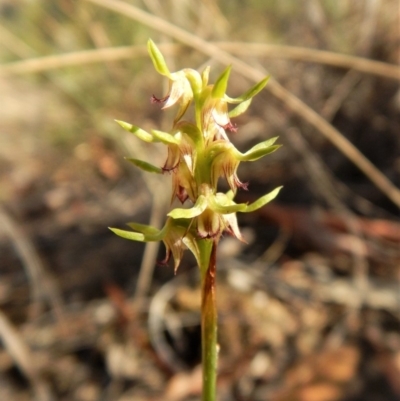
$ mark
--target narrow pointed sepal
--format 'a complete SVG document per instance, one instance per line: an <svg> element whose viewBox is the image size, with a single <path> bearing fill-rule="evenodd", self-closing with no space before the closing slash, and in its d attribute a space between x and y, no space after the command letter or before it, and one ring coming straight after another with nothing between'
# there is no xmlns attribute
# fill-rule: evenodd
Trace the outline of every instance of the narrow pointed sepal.
<svg viewBox="0 0 400 401"><path fill-rule="evenodd" d="M144 242L146 241L145 236L143 233L136 232L123 230L109 227L110 230L115 234L121 237L126 239L135 241Z"/></svg>
<svg viewBox="0 0 400 401"><path fill-rule="evenodd" d="M133 164L137 167L144 171L152 173L162 174L163 173L163 169L141 160L132 158L125 158L125 159Z"/></svg>
<svg viewBox="0 0 400 401"><path fill-rule="evenodd" d="M135 231L130 231L113 228L109 227L109 229L117 235L123 238L130 240L142 242L151 242L158 241L162 240L164 236L168 229L167 224L161 231L154 227L137 223L128 223L129 227Z"/></svg>
<svg viewBox="0 0 400 401"><path fill-rule="evenodd" d="M151 58L156 71L162 75L166 76L170 78L171 74L167 66L164 58L161 52L155 44L150 38L147 43L147 46L149 54Z"/></svg>
<svg viewBox="0 0 400 401"><path fill-rule="evenodd" d="M256 145L246 152L244 153L237 152L236 155L237 159L241 161L254 161L259 159L264 156L269 154L275 151L281 147L281 145L274 145L274 144L278 138L277 136L266 141L264 141Z"/></svg>
<svg viewBox="0 0 400 401"><path fill-rule="evenodd" d="M168 133L162 131L156 130L152 130L151 132L153 136L161 142L167 145L173 144L178 145L179 145L180 141L172 135Z"/></svg>
<svg viewBox="0 0 400 401"><path fill-rule="evenodd" d="M208 204L206 197L202 195L200 195L197 200L195 204L192 208L187 209L179 208L173 209L170 213L169 211L168 216L172 217L174 219L190 219L198 216L202 213L203 213L206 208Z"/></svg>
<svg viewBox="0 0 400 401"><path fill-rule="evenodd" d="M144 130L139 127L138 127L126 122L118 120L115 120L123 129L127 131L132 133L140 139L144 141L149 143L154 142L156 141L154 137L151 134Z"/></svg>
<svg viewBox="0 0 400 401"><path fill-rule="evenodd" d="M217 193L215 196L210 198L210 207L215 213L222 214L229 214L239 212L244 212L247 208L247 204L237 204L227 195L223 193Z"/></svg>
<svg viewBox="0 0 400 401"><path fill-rule="evenodd" d="M237 105L239 106L237 106L228 113L229 117L232 118L236 117L246 112L252 101L252 99L248 99L248 100L242 102Z"/></svg>
<svg viewBox="0 0 400 401"><path fill-rule="evenodd" d="M248 100L252 98L260 92L266 85L270 77L271 76L268 76L262 80L240 96L236 98L231 98L226 95L225 94L224 100L228 102L229 103L234 104L241 103Z"/></svg>
<svg viewBox="0 0 400 401"><path fill-rule="evenodd" d="M274 199L278 194L282 188L282 186L280 186L275 189L269 193L261 197L257 200L251 204L246 207L246 210L243 211L247 213L252 212L262 207Z"/></svg>
<svg viewBox="0 0 400 401"><path fill-rule="evenodd" d="M220 99L224 97L226 91L229 78L231 70L231 66L228 66L223 72L217 80L214 85L212 89L212 98Z"/></svg>

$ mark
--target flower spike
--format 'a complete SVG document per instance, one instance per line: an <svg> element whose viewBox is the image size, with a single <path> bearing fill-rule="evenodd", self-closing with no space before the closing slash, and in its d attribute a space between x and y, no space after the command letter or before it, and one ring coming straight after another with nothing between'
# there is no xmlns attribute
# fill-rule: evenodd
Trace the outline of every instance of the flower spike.
<svg viewBox="0 0 400 401"><path fill-rule="evenodd" d="M111 228L114 233L126 239L142 242L163 241L165 248L165 258L158 264L167 265L172 258L175 274L181 263L185 250L189 249L196 259L200 270L201 284L201 332L203 371L203 400L215 401L217 362L216 260L218 242L225 232L243 242L237 219L237 213L248 213L257 210L275 198L280 191L280 187L261 197L252 203L236 203L234 199L238 189L247 189L248 184L240 181L237 173L240 162L253 162L277 150L280 146L275 144L276 138L263 141L245 152L240 152L229 139L230 133L237 131L237 126L231 120L246 111L251 104L252 98L264 88L268 80L268 76L237 98L231 98L226 93L231 70L231 65L223 71L214 84L209 83L210 70L209 66L200 74L196 70L188 68L173 72L170 71L162 54L153 41L149 40L147 44L149 55L157 72L168 79L169 85L168 94L159 98L153 95L151 99L151 103L160 104L163 109L177 106L177 111L170 128L165 131L155 129L148 132L134 125L121 121L117 121L120 126L146 143L159 143L166 146L166 159L163 165L159 166L134 158L126 159L145 172L163 175L171 179L172 189L171 205L177 199L182 205L169 211L164 227L160 230L154 227L136 223L129 223L130 230ZM219 181L222 177L231 189L226 193L219 191ZM186 117L193 109L193 119Z"/></svg>
<svg viewBox="0 0 400 401"><path fill-rule="evenodd" d="M131 231L111 229L118 235L131 240L146 242L162 240L166 248L166 256L162 263L167 263L172 256L174 260L175 272L180 263L184 249L190 249L200 264L203 241L218 242L224 231L243 241L237 222L236 213L247 213L262 207L276 196L281 188L278 188L249 205L242 203L238 204L233 201L238 188L247 190L248 184L240 181L237 173L240 163L254 161L273 152L280 147L275 144L276 138L266 140L254 146L243 154L231 143L228 134L237 131L237 126L230 120L245 112L250 105L253 97L263 89L268 82L269 76L263 79L240 96L235 98L229 97L226 93L231 70L231 65L223 71L214 84L209 83L209 66L200 75L196 70L188 68L173 72L170 71L161 52L151 39L147 44L150 57L157 72L169 79L169 89L167 94L160 98L153 95L151 99L152 103L162 103L163 110L177 105L177 112L170 130L166 132L154 129L149 132L131 124L121 121L117 121L121 127L147 143L163 143L167 148L167 157L163 165L159 166L134 158L127 158L132 164L146 172L169 175L172 182L172 195L171 204L176 198L183 205L168 212L166 225L161 231L151 227L130 223ZM218 184L221 176L231 188L227 194L218 191ZM194 103L195 122L184 119L191 103ZM230 111L229 104L237 105Z"/></svg>

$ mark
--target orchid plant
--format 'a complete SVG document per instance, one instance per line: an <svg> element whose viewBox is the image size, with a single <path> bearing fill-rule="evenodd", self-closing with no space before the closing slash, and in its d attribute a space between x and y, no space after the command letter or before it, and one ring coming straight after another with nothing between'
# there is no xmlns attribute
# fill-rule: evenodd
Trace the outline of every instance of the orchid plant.
<svg viewBox="0 0 400 401"><path fill-rule="evenodd" d="M136 223L129 223L130 231L111 228L114 233L126 239L143 242L156 241L163 241L166 248L166 257L160 264L167 264L172 254L175 273L181 261L184 250L189 249L197 260L201 275L201 321L202 331L203 401L214 401L216 396L217 348L216 268L216 249L222 234L226 232L244 241L239 229L236 216L236 212L247 213L259 209L277 196L280 187L263 196L251 204L235 203L234 198L238 189L247 189L247 184L240 181L237 175L237 170L240 162L254 161L278 149L280 145L275 145L276 138L263 141L244 153L240 152L230 141L227 132L236 132L236 127L230 120L246 111L255 95L267 85L268 76L238 98L231 98L226 93L231 67L226 68L213 85L209 83L209 66L202 73L190 68L170 73L163 56L153 41L148 40L148 50L156 71L169 79L169 93L163 98L152 97L152 102L163 104L163 110L177 104L178 110L170 131L166 132L155 130L149 132L129 123L118 121L122 128L132 133L140 139L148 143L161 142L167 146L168 156L163 166L159 167L142 160L128 159L134 165L147 172L159 174L172 173L172 201L176 200L188 206L175 208L168 213L164 227L160 230L153 227ZM226 193L218 191L218 182L220 177L224 177L231 189ZM192 121L184 119L190 104L194 104L194 117ZM228 112L228 104L237 105Z"/></svg>

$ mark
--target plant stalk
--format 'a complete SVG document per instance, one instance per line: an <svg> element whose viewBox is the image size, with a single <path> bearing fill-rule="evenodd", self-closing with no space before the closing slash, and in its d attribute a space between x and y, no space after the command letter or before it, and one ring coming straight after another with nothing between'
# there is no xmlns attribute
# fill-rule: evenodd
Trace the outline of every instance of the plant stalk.
<svg viewBox="0 0 400 401"><path fill-rule="evenodd" d="M217 359L217 317L216 294L216 257L217 241L207 239L200 242L203 242L202 262L200 267L201 273L201 325L202 359L203 385L202 401L216 401L216 395Z"/></svg>

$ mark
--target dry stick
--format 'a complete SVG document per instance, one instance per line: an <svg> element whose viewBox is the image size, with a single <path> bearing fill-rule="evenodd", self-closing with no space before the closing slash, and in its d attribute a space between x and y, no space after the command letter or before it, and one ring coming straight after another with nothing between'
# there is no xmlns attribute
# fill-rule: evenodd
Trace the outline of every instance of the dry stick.
<svg viewBox="0 0 400 401"><path fill-rule="evenodd" d="M62 322L63 312L63 300L59 289L53 277L47 272L43 263L33 246L30 240L19 226L4 209L0 205L0 226L12 242L20 258L30 283L33 302L40 302L45 298L51 306L57 318Z"/></svg>
<svg viewBox="0 0 400 401"><path fill-rule="evenodd" d="M336 129L317 113L290 92L283 88L275 79L271 78L266 88L277 98L281 100L289 108L295 113L307 121L318 130L330 141L350 160L395 204L400 208L400 190L393 185L389 179L383 174L354 146ZM109 9L140 22L172 37L205 54L212 57L220 62L224 64L232 64L239 73L255 81L261 81L265 76L267 72L254 68L241 60L222 50L213 44L191 34L190 33L159 18L149 14L131 5L118 0L84 0Z"/></svg>
<svg viewBox="0 0 400 401"><path fill-rule="evenodd" d="M37 52L23 41L14 35L5 28L0 25L0 43L6 46L11 52L20 57L32 57L36 56ZM56 76L49 75L48 78L62 94L66 95L76 103L84 110L88 107L84 104L79 97L73 95L70 90L68 90ZM0 64L0 78L2 69ZM6 76L8 73L6 67ZM9 65L14 64L14 63L10 63ZM38 60L37 58L32 60ZM17 65L20 62L16 62Z"/></svg>
<svg viewBox="0 0 400 401"><path fill-rule="evenodd" d="M88 32L91 38L95 48L99 49L104 48L109 48L111 45L111 40L110 40L106 30L101 22L95 21L95 17L90 14L88 10L83 10L82 14L85 20L84 22L87 27ZM121 70L120 66L115 63L108 62L106 67L113 81L117 83L121 76Z"/></svg>
<svg viewBox="0 0 400 401"><path fill-rule="evenodd" d="M353 263L353 276L355 285L363 295L368 291L369 284L368 271L368 263L365 257L366 251L366 245L361 233L360 223L351 210L342 202L335 189L333 183L325 169L322 161L315 155L309 152L307 145L303 138L294 129L289 136L294 144L293 148L302 156L303 163L308 171L309 176L313 179L322 196L324 196L328 204L340 214L350 233L359 241L355 240L352 251ZM371 47L376 25L376 19L379 8L380 0L370 0L365 3L364 17L359 36L358 53L363 56L368 56ZM359 81L359 76L354 70L350 70L344 77L324 106L320 113L328 120L331 120L343 101L348 95ZM355 312L358 315L362 306L363 300L361 300L362 303L351 309L353 317Z"/></svg>
<svg viewBox="0 0 400 401"><path fill-rule="evenodd" d="M359 83L360 79L360 75L354 70L349 70L342 78L336 86L330 96L325 103L321 109L320 114L324 118L328 121L332 121L332 120L340 108L343 102L353 90L355 86Z"/></svg>
<svg viewBox="0 0 400 401"><path fill-rule="evenodd" d="M36 362L31 350L18 330L10 321L4 313L0 309L0 338L4 347L13 359L16 365L29 381L35 394L35 399L38 401L50 401L54 399L49 386L41 376Z"/></svg>
<svg viewBox="0 0 400 401"><path fill-rule="evenodd" d="M150 303L148 311L148 328L150 341L156 351L156 353L167 366L175 372L181 371L187 369L187 365L174 353L165 336L165 322L168 318L168 307L175 294L177 294L177 289L184 281L186 277L179 274L172 280L163 285L152 297ZM134 300L136 305L136 293ZM199 324L198 320L195 324Z"/></svg>
<svg viewBox="0 0 400 401"><path fill-rule="evenodd" d="M359 240L352 252L354 265L353 268L353 276L356 286L363 295L368 291L369 283L368 271L369 269L367 259L361 255L365 255L366 245L362 238L360 223L350 209L342 202L338 196L333 196L330 200L333 206L341 213L350 232ZM361 56L369 56L375 31L380 4L380 0L368 0L365 5L363 22L362 22L359 36L358 51ZM338 101L341 95L345 96L345 89L343 82L348 84L347 92L350 93L353 86L357 84L358 78L354 71L350 71L343 80L341 85L342 93L336 92ZM318 165L318 158L313 154L309 163L315 165L314 167ZM318 170L320 178L326 182L327 174L324 178L324 168ZM353 314L359 315L362 304L353 309ZM330 106L334 106L334 99L331 98ZM335 104L338 106L339 102Z"/></svg>
<svg viewBox="0 0 400 401"><path fill-rule="evenodd" d="M28 45L11 32L4 26L0 25L0 43L6 48L14 54L21 58L25 58L29 56L35 56L35 51Z"/></svg>
<svg viewBox="0 0 400 401"><path fill-rule="evenodd" d="M355 241L355 247L353 242L352 252L353 258L353 265L352 274L355 286L361 295L359 303L348 309L347 320L350 330L355 329L358 331L362 328L360 318L361 310L365 303L365 295L368 291L370 286L368 273L369 267L367 260L363 254L367 249L365 240L361 235L361 229L359 220L354 215L343 203L342 206L344 220L350 231L360 241ZM369 56L375 31L378 13L380 4L380 0L369 0L365 3L364 12L364 16L359 35L359 42L357 46L358 53L363 56ZM350 86L355 85L358 80L356 74L351 70L347 76ZM333 202L340 201L338 197L332 199ZM351 89L347 90L350 94Z"/></svg>
<svg viewBox="0 0 400 401"><path fill-rule="evenodd" d="M341 54L333 52L302 47L252 43L216 42L215 45L227 51L243 56L247 55L250 56L256 54L260 56L272 57L297 60L307 62L312 62L329 65L342 68L353 69L362 72L376 75L397 80L400 80L400 68L395 65L359 57Z"/></svg>
<svg viewBox="0 0 400 401"><path fill-rule="evenodd" d="M210 42L215 46L240 56L261 56L275 58L296 60L304 62L311 62L349 69L386 78L400 81L400 67L390 64L359 57L308 48L266 44L235 42ZM126 59L130 60L135 57L148 56L147 47L143 45L117 47L94 49L28 59L0 65L0 75L20 75L40 72L65 67L85 65L91 63L106 62ZM162 43L157 45L163 53L170 56L178 54L182 47L178 44Z"/></svg>
<svg viewBox="0 0 400 401"><path fill-rule="evenodd" d="M287 135L291 147L299 156L307 174L311 179L310 189L320 195L331 208L335 211L345 224L348 230L354 237L352 249L354 285L361 294L366 294L369 286L368 275L368 263L365 256L367 252L365 243L359 221L352 211L342 201L338 195L337 190L326 167L321 159L311 151L306 141L300 133L299 129L293 128L288 130ZM358 304L358 309L362 306Z"/></svg>
<svg viewBox="0 0 400 401"><path fill-rule="evenodd" d="M150 242L146 243L135 291L135 299L137 307L139 311L144 307L146 296L150 288L152 280L158 252L160 246L160 242ZM154 227L161 228L163 221L166 211L167 204L164 197L160 196L160 189L164 190L165 181L160 181L158 176L151 175L144 180L149 191L152 195L152 204L150 220L149 224ZM150 11L161 18L163 17L163 10L158 1L150 0L143 1ZM173 55L177 46L166 44L168 50L167 55ZM140 149L133 149L131 145L130 148L134 155L140 153ZM142 54L148 55L147 47L143 45ZM167 35L163 35L163 42L167 42L171 39ZM174 60L169 59L169 65L174 65ZM162 119L165 118L165 114L163 114Z"/></svg>
<svg viewBox="0 0 400 401"><path fill-rule="evenodd" d="M367 56L370 52L375 34L377 26L377 19L379 11L381 4L381 0L367 0L364 5L364 10L363 20L360 27L360 31L358 37L358 42L357 47L359 54L363 56Z"/></svg>
<svg viewBox="0 0 400 401"><path fill-rule="evenodd" d="M353 70L348 71L335 88L333 92L326 102L321 111L322 116L330 122L340 107L345 98L349 95L360 80L360 76ZM357 47L359 56L367 57L369 55L375 31L378 12L379 10L380 0L370 0L365 3L364 18L361 25L359 35Z"/></svg>
<svg viewBox="0 0 400 401"><path fill-rule="evenodd" d="M43 263L30 240L21 228L0 204L0 227L11 240L22 263L30 283L31 295L32 300L36 305L42 306L43 298L49 303L60 322L62 322L64 304L61 293L53 277L47 272ZM2 42L6 44L9 49L20 57L27 57L35 54L34 50L6 29L0 25L0 37Z"/></svg>
<svg viewBox="0 0 400 401"><path fill-rule="evenodd" d="M163 9L159 3L159 0L144 0L144 4L145 4L149 11L160 18L162 18L166 17ZM172 53L171 55L169 51L166 53L167 57L166 60L171 69L173 70L175 65L175 59L170 56L174 55ZM168 35L162 35L160 39L160 41L164 44L170 45L170 43L169 43L171 39ZM164 120L165 116L165 114L162 115L162 120ZM171 48L170 49L168 45L168 50L173 50L173 47ZM176 46L177 45L171 44L171 46ZM147 46L146 49L147 51Z"/></svg>
<svg viewBox="0 0 400 401"><path fill-rule="evenodd" d="M160 241L154 242L146 242L145 248L141 264L135 291L135 298L137 307L139 311L144 310L146 296L147 296L152 282L154 270L156 265L158 251L160 246ZM159 195L161 189L161 193L165 189L165 180L161 181L159 176L151 175L144 180L148 189L152 195L152 206L150 220L149 224L158 229L162 226L165 215L167 212L167 204L164 197ZM150 0L143 1L150 11L161 18L164 17L162 8L158 1ZM171 38L167 35L162 35L162 41L168 45ZM167 57L168 65L175 66L175 59L171 57ZM167 114L162 114L161 119L161 124L165 119ZM164 90L168 91L167 83L164 80ZM137 150L131 149L135 155L141 152ZM172 52L168 52L168 56L172 56Z"/></svg>
<svg viewBox="0 0 400 401"><path fill-rule="evenodd" d="M145 247L145 251L143 256L135 292L135 298L137 301L139 311L144 303L145 298L149 290L152 279L160 242L148 242ZM156 190L157 184L154 182L147 181L147 185L153 196L153 203L151 212L151 216L149 224L154 227L159 228L162 224L165 214L166 204L165 199L159 195L160 188L160 184Z"/></svg>
<svg viewBox="0 0 400 401"><path fill-rule="evenodd" d="M27 59L20 61L0 65L0 75L21 74L25 74L36 73L58 68L85 65L91 63L106 62L127 59L131 59L134 57L148 56L147 46L141 45L139 46L128 46L94 49L48 56L37 58ZM177 45L168 45L162 44L158 46L162 51L168 54L178 50Z"/></svg>
<svg viewBox="0 0 400 401"><path fill-rule="evenodd" d="M150 242L146 243L145 249L140 268L138 280L136 286L135 297L137 308L139 312L144 305L146 295L150 287L159 247L160 242ZM165 180L160 180L157 175L149 175L144 181L153 198L150 221L151 226L158 228L162 225L163 218L165 215L167 204L165 197L159 196L160 192L167 191L165 187ZM135 143L135 145L131 144L132 135L127 134L122 137L123 145L128 149L129 153L137 157L141 154L146 153L146 150L141 143Z"/></svg>

